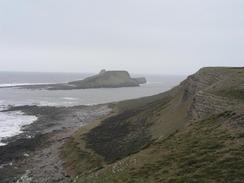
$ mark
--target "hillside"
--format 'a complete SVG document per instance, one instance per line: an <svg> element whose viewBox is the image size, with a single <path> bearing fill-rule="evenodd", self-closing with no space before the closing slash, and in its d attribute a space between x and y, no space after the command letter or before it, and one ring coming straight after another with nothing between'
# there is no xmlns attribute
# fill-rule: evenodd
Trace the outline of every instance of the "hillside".
<svg viewBox="0 0 244 183"><path fill-rule="evenodd" d="M116 114L99 122L94 123L78 130L62 149L61 156L65 161L65 166L70 175L74 178L74 182L95 182L100 183L125 182L146 182L150 183L161 182L165 183L198 182L211 182L215 183L223 182L240 183L244 181L244 85L244 68L229 68L219 67L217 68L203 68L196 73L190 76L178 86L169 91L155 96L121 102L110 105L115 109Z"/></svg>
<svg viewBox="0 0 244 183"><path fill-rule="evenodd" d="M89 77L83 80L71 82L67 83L70 85L73 85L78 88L104 88L121 87L138 86L146 82L139 82L142 80L135 78L136 79L132 78L131 77L127 71L107 71L103 70L97 75Z"/></svg>

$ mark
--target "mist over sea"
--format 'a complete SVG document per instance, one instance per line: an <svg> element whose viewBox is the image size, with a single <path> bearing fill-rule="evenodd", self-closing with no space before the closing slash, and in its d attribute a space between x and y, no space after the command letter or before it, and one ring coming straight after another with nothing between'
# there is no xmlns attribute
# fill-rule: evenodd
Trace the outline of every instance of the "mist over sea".
<svg viewBox="0 0 244 183"><path fill-rule="evenodd" d="M47 83L59 83L82 79L93 74L62 73L43 73L11 72L0 72L0 111L11 106L31 105L46 106L64 106L87 105L91 105L111 102L142 97L149 96L163 92L180 83L186 76L169 76L165 75L160 76L154 75L131 75L134 76L146 76L148 83L138 87L112 88L89 89L56 91L38 90L33 90L13 88L1 88L4 86L11 86L24 84ZM5 145L1 143L1 139L21 133L21 126L29 124L37 118L34 116L29 116L25 115L20 112L0 112L0 145Z"/></svg>

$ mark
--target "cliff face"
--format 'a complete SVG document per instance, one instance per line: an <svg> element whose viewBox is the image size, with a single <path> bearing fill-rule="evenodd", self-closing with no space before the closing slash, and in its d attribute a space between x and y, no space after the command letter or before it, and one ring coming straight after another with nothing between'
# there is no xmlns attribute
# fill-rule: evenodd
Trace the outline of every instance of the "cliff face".
<svg viewBox="0 0 244 183"><path fill-rule="evenodd" d="M240 99L241 95L237 96L234 95L235 92L241 92L243 91L242 87L244 83L244 69L240 68L203 68L198 72L190 77L181 84L186 96L187 95L192 98L192 103L189 107L189 113L194 120L197 120L205 118L210 115L217 114L234 108L238 108L238 98ZM231 95L229 101L226 97L228 92L233 94Z"/></svg>
<svg viewBox="0 0 244 183"><path fill-rule="evenodd" d="M99 124L92 127L88 130L81 129L65 146L63 152L63 156L66 161L67 170L72 170L71 175L78 176L77 182L158 182L192 182L193 179L197 182L244 182L244 177L243 173L244 167L243 154L244 144L244 68L220 68L203 68L196 73L190 76L178 86L167 92L154 96L140 99L121 102L116 104L115 106L119 114L104 120ZM70 162L79 162L79 167L74 163ZM76 156L79 154L83 154L83 156Z"/></svg>

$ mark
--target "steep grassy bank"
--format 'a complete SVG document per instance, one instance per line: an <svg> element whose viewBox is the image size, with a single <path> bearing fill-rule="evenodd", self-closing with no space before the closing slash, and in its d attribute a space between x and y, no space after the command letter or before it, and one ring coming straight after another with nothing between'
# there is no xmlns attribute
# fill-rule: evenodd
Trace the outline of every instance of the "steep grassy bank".
<svg viewBox="0 0 244 183"><path fill-rule="evenodd" d="M63 146L62 156L66 161L65 166L74 178L74 182L95 182L100 183L125 182L167 182L240 182L244 182L244 160L243 156L244 144L244 103L242 99L242 94L238 94L238 97L234 94L236 89L243 91L244 68L204 68L195 74L189 77L178 86L167 92L162 94L137 100L124 101L116 104L118 114L104 120L81 129ZM224 91L228 91L228 96Z"/></svg>
<svg viewBox="0 0 244 183"><path fill-rule="evenodd" d="M196 122L191 124L182 130L173 134L167 138L158 140L154 142L145 149L124 159L112 164L101 166L99 170L92 171L86 175L81 174L77 181L78 182L95 182L99 183L120 182L153 182L177 183L188 182L216 182L241 183L244 179L244 130L233 130L227 127L230 119L237 117L230 113L224 113L218 116L214 116L202 121ZM232 125L236 125L234 122Z"/></svg>

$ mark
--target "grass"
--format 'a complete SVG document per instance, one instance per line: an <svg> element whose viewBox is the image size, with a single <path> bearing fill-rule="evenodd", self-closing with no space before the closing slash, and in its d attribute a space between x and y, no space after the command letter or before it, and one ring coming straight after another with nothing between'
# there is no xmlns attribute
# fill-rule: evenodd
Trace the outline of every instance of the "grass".
<svg viewBox="0 0 244 183"><path fill-rule="evenodd" d="M142 108L148 105L152 105L154 102L159 101L164 104L168 102L172 99L172 96L169 95L169 93L162 93L164 94L160 94L148 97L145 97L137 99L128 100L112 104L114 106L121 112L135 109Z"/></svg>
<svg viewBox="0 0 244 183"><path fill-rule="evenodd" d="M227 97L231 99L233 99L244 100L244 88L242 89L235 88L233 89L227 89L219 91L218 94L221 96Z"/></svg>
<svg viewBox="0 0 244 183"><path fill-rule="evenodd" d="M142 149L146 147L156 138L157 138L163 134L166 135L171 133L177 129L184 125L184 116L181 114L185 114L186 107L183 105L178 106L177 102L180 95L176 97L176 101L169 99L173 99L168 95L160 95L149 98L144 98L143 102L138 103L134 100L126 101L118 104L118 106L122 112L112 117L108 118L101 122L101 124L87 132L83 140L86 142L86 148L91 149L104 158L107 163L112 163L116 161L124 158L130 155L138 152ZM125 110L121 108L125 103L130 106L136 106L132 104L137 103L137 106L129 110ZM175 116L172 116L172 111L176 109ZM160 118L164 114L165 119Z"/></svg>
<svg viewBox="0 0 244 183"><path fill-rule="evenodd" d="M231 111L223 114L211 117L209 119L193 123L169 136L166 138L157 140L148 144L149 145L136 153L124 156L121 160L107 161L105 156L99 155L91 149L85 148L85 144L80 143L85 141L80 139L80 134L72 139L67 144L65 155L69 158L69 162L74 163L77 177L74 182L83 183L87 182L102 183L139 183L143 182L154 183L160 182L169 183L183 183L181 182L198 183L239 183L243 182L244 178L244 129L239 127L237 131L229 130L225 125L225 121L227 121L233 116ZM86 133L82 134L84 138Z"/></svg>
<svg viewBox="0 0 244 183"><path fill-rule="evenodd" d="M226 130L222 125L220 119L216 118L206 120L196 123L182 131L177 133L163 141L160 141L152 147L158 150L153 154L159 157L157 161L150 162L131 172L129 176L134 177L134 182L137 182L137 179L143 179L146 183L147 181L156 182L180 182L199 182L197 183L206 182L243 182L244 178L244 143L238 143L239 139L238 135L234 135ZM159 153L164 150L163 154Z"/></svg>
<svg viewBox="0 0 244 183"><path fill-rule="evenodd" d="M210 117L212 111L208 111L210 116L203 120L191 122L190 115L192 104L198 83L205 84L207 92L226 97L230 99L242 99L243 92L235 89L244 83L242 77L244 73L243 68L204 68L197 77L197 81L190 79L178 87L176 87L168 92L154 96L120 102L110 106L115 107L118 114L104 120L81 129L64 145L62 156L64 158L66 167L72 174L74 178L74 182L83 183L156 183L160 182L167 183L239 183L244 182L244 124L239 120L243 115L241 108L233 111L227 111ZM241 106L242 102L235 106L237 107Z"/></svg>
<svg viewBox="0 0 244 183"><path fill-rule="evenodd" d="M143 182L154 183L160 182L169 183L180 183L184 182L191 183L241 183L244 179L244 144L243 137L239 134L243 134L243 131L236 134L225 129L223 122L223 117L216 116L200 122L197 122L174 134L165 139L153 143L146 149L130 156L130 157L125 158L123 163L115 163L111 165L107 165L102 169L88 176L82 176L76 180L81 183L85 182L108 183L122 182L125 183L139 183ZM137 162L133 163L134 158Z"/></svg>
<svg viewBox="0 0 244 183"><path fill-rule="evenodd" d="M134 116L141 111L128 111L107 119L101 123L102 124L88 132L85 139L87 144L87 148L92 149L98 154L104 157L106 162L111 163L115 161L123 158L133 153L137 152L145 146L151 142L151 136L148 130L150 125L149 121L145 115L139 115L140 119L133 120Z"/></svg>
<svg viewBox="0 0 244 183"><path fill-rule="evenodd" d="M78 175L86 175L93 171L97 170L98 169L103 166L103 158L99 156L92 151L85 149L85 141L83 140L84 136L85 133L99 124L99 120L95 122L87 125L82 128L76 132L62 148L61 153L61 155L60 155L62 159L65 159L65 163L64 165L66 168L69 174L73 176Z"/></svg>

